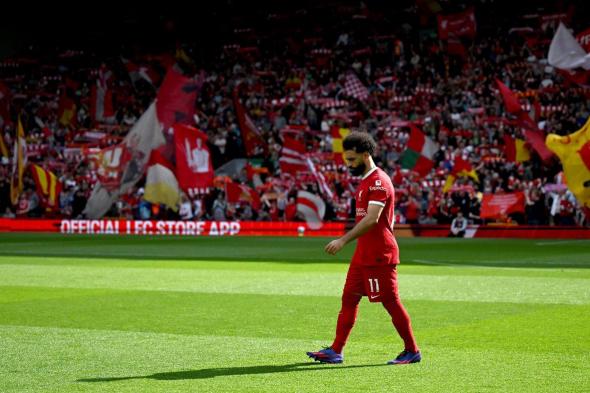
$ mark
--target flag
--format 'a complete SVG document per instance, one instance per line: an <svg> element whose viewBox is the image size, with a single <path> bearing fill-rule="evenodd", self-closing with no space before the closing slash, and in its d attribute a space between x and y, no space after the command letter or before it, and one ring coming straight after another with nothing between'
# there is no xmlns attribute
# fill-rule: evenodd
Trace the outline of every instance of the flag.
<svg viewBox="0 0 590 393"><path fill-rule="evenodd" d="M62 89L59 100L58 109L58 122L65 127L74 127L77 121L76 116L77 105L75 99L77 90L79 86L78 82L67 77L66 76L64 85L60 88Z"/></svg>
<svg viewBox="0 0 590 393"><path fill-rule="evenodd" d="M321 228L323 225L323 219L325 212L325 203L322 198L312 193L305 191L298 191L297 196L297 212L303 216L309 228L316 230Z"/></svg>
<svg viewBox="0 0 590 393"><path fill-rule="evenodd" d="M586 70L590 70L590 54L588 54L565 26L562 22L560 24L551 42L548 55L548 61L550 65L563 70L570 70L578 68L582 68Z"/></svg>
<svg viewBox="0 0 590 393"><path fill-rule="evenodd" d="M334 199L334 195L327 183L324 176L321 172L316 169L315 165L311 159L307 156L307 162L309 170L316 181L322 194L328 198L328 199L332 200Z"/></svg>
<svg viewBox="0 0 590 393"><path fill-rule="evenodd" d="M306 148L304 143L296 139L284 135L283 142L283 146L281 150L281 155L279 159L279 163L282 174L289 174L296 176L298 172L308 172L309 168L306 159Z"/></svg>
<svg viewBox="0 0 590 393"><path fill-rule="evenodd" d="M439 146L424 134L423 132L413 125L410 125L411 131L407 147L401 157L402 168L406 169L410 169L418 173L422 176L426 176L434 166L434 155L438 150Z"/></svg>
<svg viewBox="0 0 590 393"><path fill-rule="evenodd" d="M157 149L152 151L148 166L144 196L145 200L155 204L163 204L177 212L180 202L180 191L178 181L174 174L174 169L171 163L163 157L162 153Z"/></svg>
<svg viewBox="0 0 590 393"><path fill-rule="evenodd" d="M344 94L362 101L366 100L369 96L369 91L362 83L355 74L351 70L346 76L344 88Z"/></svg>
<svg viewBox="0 0 590 393"><path fill-rule="evenodd" d="M171 67L166 74L158 92L156 109L159 122L163 125L166 135L172 135L170 128L175 124L194 124L195 103L200 86L200 81L182 74L176 67ZM174 144L171 144L173 150Z"/></svg>
<svg viewBox="0 0 590 393"><path fill-rule="evenodd" d="M240 129L243 143L244 144L246 156L250 157L266 153L267 149L267 144L256 126L248 114L240 101L238 94L238 86L234 90L234 104L236 115Z"/></svg>
<svg viewBox="0 0 590 393"><path fill-rule="evenodd" d="M228 203L239 203L244 202L250 204L254 210L258 210L261 208L261 204L260 197L256 191L246 185L230 181L225 183L225 187L226 199Z"/></svg>
<svg viewBox="0 0 590 393"><path fill-rule="evenodd" d="M525 146L526 142L522 139L514 138L508 135L504 135L504 152L507 160L513 162L523 162L527 161L531 158L529 149Z"/></svg>
<svg viewBox="0 0 590 393"><path fill-rule="evenodd" d="M523 192L514 192L516 193L496 194L485 194L482 199L480 214L481 218L499 218L514 213L525 213L525 197Z"/></svg>
<svg viewBox="0 0 590 393"><path fill-rule="evenodd" d="M518 115L523 112L523 110L518 98L505 84L500 81L501 80L496 79L496 82L500 91L505 107L507 112L511 114Z"/></svg>
<svg viewBox="0 0 590 393"><path fill-rule="evenodd" d="M112 94L112 90L110 86L110 80L112 76L112 72L106 69L106 67L101 67L98 72L98 77L95 84L92 85L91 92L91 115L95 123L96 122L111 122L115 115L113 107Z"/></svg>
<svg viewBox="0 0 590 393"><path fill-rule="evenodd" d="M152 68L147 66L140 66L128 59L121 57L121 60L125 67L134 86L142 79L154 87L156 86L159 80L159 76L157 72Z"/></svg>
<svg viewBox="0 0 590 393"><path fill-rule="evenodd" d="M524 135L526 140L539 155L543 161L549 161L553 155L552 153L545 144L545 136L543 132L531 118L522 108L518 99L514 93L505 85L500 80L495 80L498 86L507 112L517 116L518 125L524 130Z"/></svg>
<svg viewBox="0 0 590 393"><path fill-rule="evenodd" d="M26 143L24 129L19 116L17 127L16 139L14 144L13 157L13 164L11 176L11 201L13 205L17 204L20 195L23 189L23 174L27 164Z"/></svg>
<svg viewBox="0 0 590 393"><path fill-rule="evenodd" d="M214 171L211 159L211 155L207 145L207 135L201 131L193 127L178 124L174 126L174 134L176 161L176 177L181 189L191 196L206 193L209 188L213 186Z"/></svg>
<svg viewBox="0 0 590 393"><path fill-rule="evenodd" d="M156 103L152 103L125 137L123 143L114 147L105 149L105 153L101 152L101 165L98 170L99 178L107 176L111 180L104 184L102 180L96 184L84 210L84 214L91 219L100 218L107 212L120 195L124 194L130 190L144 174L152 151L166 142L162 132L162 126L156 115Z"/></svg>
<svg viewBox="0 0 590 393"><path fill-rule="evenodd" d="M471 38L475 37L476 31L476 25L475 14L473 8L470 8L465 11L458 13L446 15L437 15L438 25L438 29L439 39L445 40L451 37L467 37Z"/></svg>
<svg viewBox="0 0 590 393"><path fill-rule="evenodd" d="M163 158L171 163L174 158L175 145L171 140L167 143L166 135L172 139L173 133L167 132L164 136L164 130L168 131L175 122L188 122L192 117L198 86L194 79L183 75L172 66L168 71L155 100L128 133L120 147L120 151L111 153L110 157L118 160L106 161L115 180L108 188L100 182L95 187L89 199L84 212L89 219L98 218L103 216L120 195L127 193L141 178L145 173L153 150L159 148ZM152 176L146 180L146 188L150 181L158 177ZM105 160L101 160L104 170Z"/></svg>
<svg viewBox="0 0 590 393"><path fill-rule="evenodd" d="M334 162L338 165L344 165L343 152L343 141L350 132L350 130L346 128L342 128L336 125L334 125L330 128L332 140L332 149Z"/></svg>
<svg viewBox="0 0 590 393"><path fill-rule="evenodd" d="M40 166L32 163L30 167L31 168L32 176L36 185L37 194L39 195L43 205L48 211L59 210L59 197L62 187L62 185L55 174L50 171L45 169Z"/></svg>
<svg viewBox="0 0 590 393"><path fill-rule="evenodd" d="M471 163L465 160L461 157L457 156L454 160L453 168L447 178L445 184L443 188L443 192L447 192L451 189L454 184L455 180L459 177L470 177L477 182L479 182L479 178L475 170L472 166Z"/></svg>
<svg viewBox="0 0 590 393"><path fill-rule="evenodd" d="M560 136L553 134L547 135L546 144L559 158L563 167L565 180L569 190L573 193L580 204L586 208L590 208L590 117L583 127L577 131L567 136Z"/></svg>
<svg viewBox="0 0 590 393"><path fill-rule="evenodd" d="M585 52L590 52L590 28L576 35L576 39L580 44Z"/></svg>

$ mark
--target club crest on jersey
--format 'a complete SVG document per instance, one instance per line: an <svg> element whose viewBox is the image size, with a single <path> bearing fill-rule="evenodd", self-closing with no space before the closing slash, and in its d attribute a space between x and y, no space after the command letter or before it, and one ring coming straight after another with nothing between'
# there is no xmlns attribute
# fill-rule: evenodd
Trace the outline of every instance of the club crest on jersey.
<svg viewBox="0 0 590 393"><path fill-rule="evenodd" d="M376 186L381 186L381 180L376 180L375 183Z"/></svg>

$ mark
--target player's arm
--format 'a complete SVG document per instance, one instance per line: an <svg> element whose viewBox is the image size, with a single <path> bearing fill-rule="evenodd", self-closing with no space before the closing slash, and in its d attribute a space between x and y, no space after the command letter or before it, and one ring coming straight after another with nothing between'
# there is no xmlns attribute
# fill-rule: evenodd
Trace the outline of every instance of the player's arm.
<svg viewBox="0 0 590 393"><path fill-rule="evenodd" d="M325 247L325 251L329 254L334 255L344 247L345 245L363 235L375 227L377 224L384 207L380 204L373 203L369 202L366 216L360 221L348 232L340 238L332 241Z"/></svg>

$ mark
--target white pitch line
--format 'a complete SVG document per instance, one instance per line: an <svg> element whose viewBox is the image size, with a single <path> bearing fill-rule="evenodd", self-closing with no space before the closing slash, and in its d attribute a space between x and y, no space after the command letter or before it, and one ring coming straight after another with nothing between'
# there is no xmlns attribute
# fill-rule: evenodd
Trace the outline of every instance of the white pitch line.
<svg viewBox="0 0 590 393"><path fill-rule="evenodd" d="M587 242L588 245L590 245L590 241L582 239L579 239L575 240L566 240L556 241L538 242L534 244L541 246L550 245L565 244L576 243L580 243Z"/></svg>

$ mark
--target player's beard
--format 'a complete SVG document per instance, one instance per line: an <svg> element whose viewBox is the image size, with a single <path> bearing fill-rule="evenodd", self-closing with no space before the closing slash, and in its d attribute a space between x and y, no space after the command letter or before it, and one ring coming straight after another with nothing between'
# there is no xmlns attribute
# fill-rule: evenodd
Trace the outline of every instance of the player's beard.
<svg viewBox="0 0 590 393"><path fill-rule="evenodd" d="M356 176L362 176L365 171L366 167L365 163L361 163L355 167L349 167L349 172L350 170L351 175Z"/></svg>

